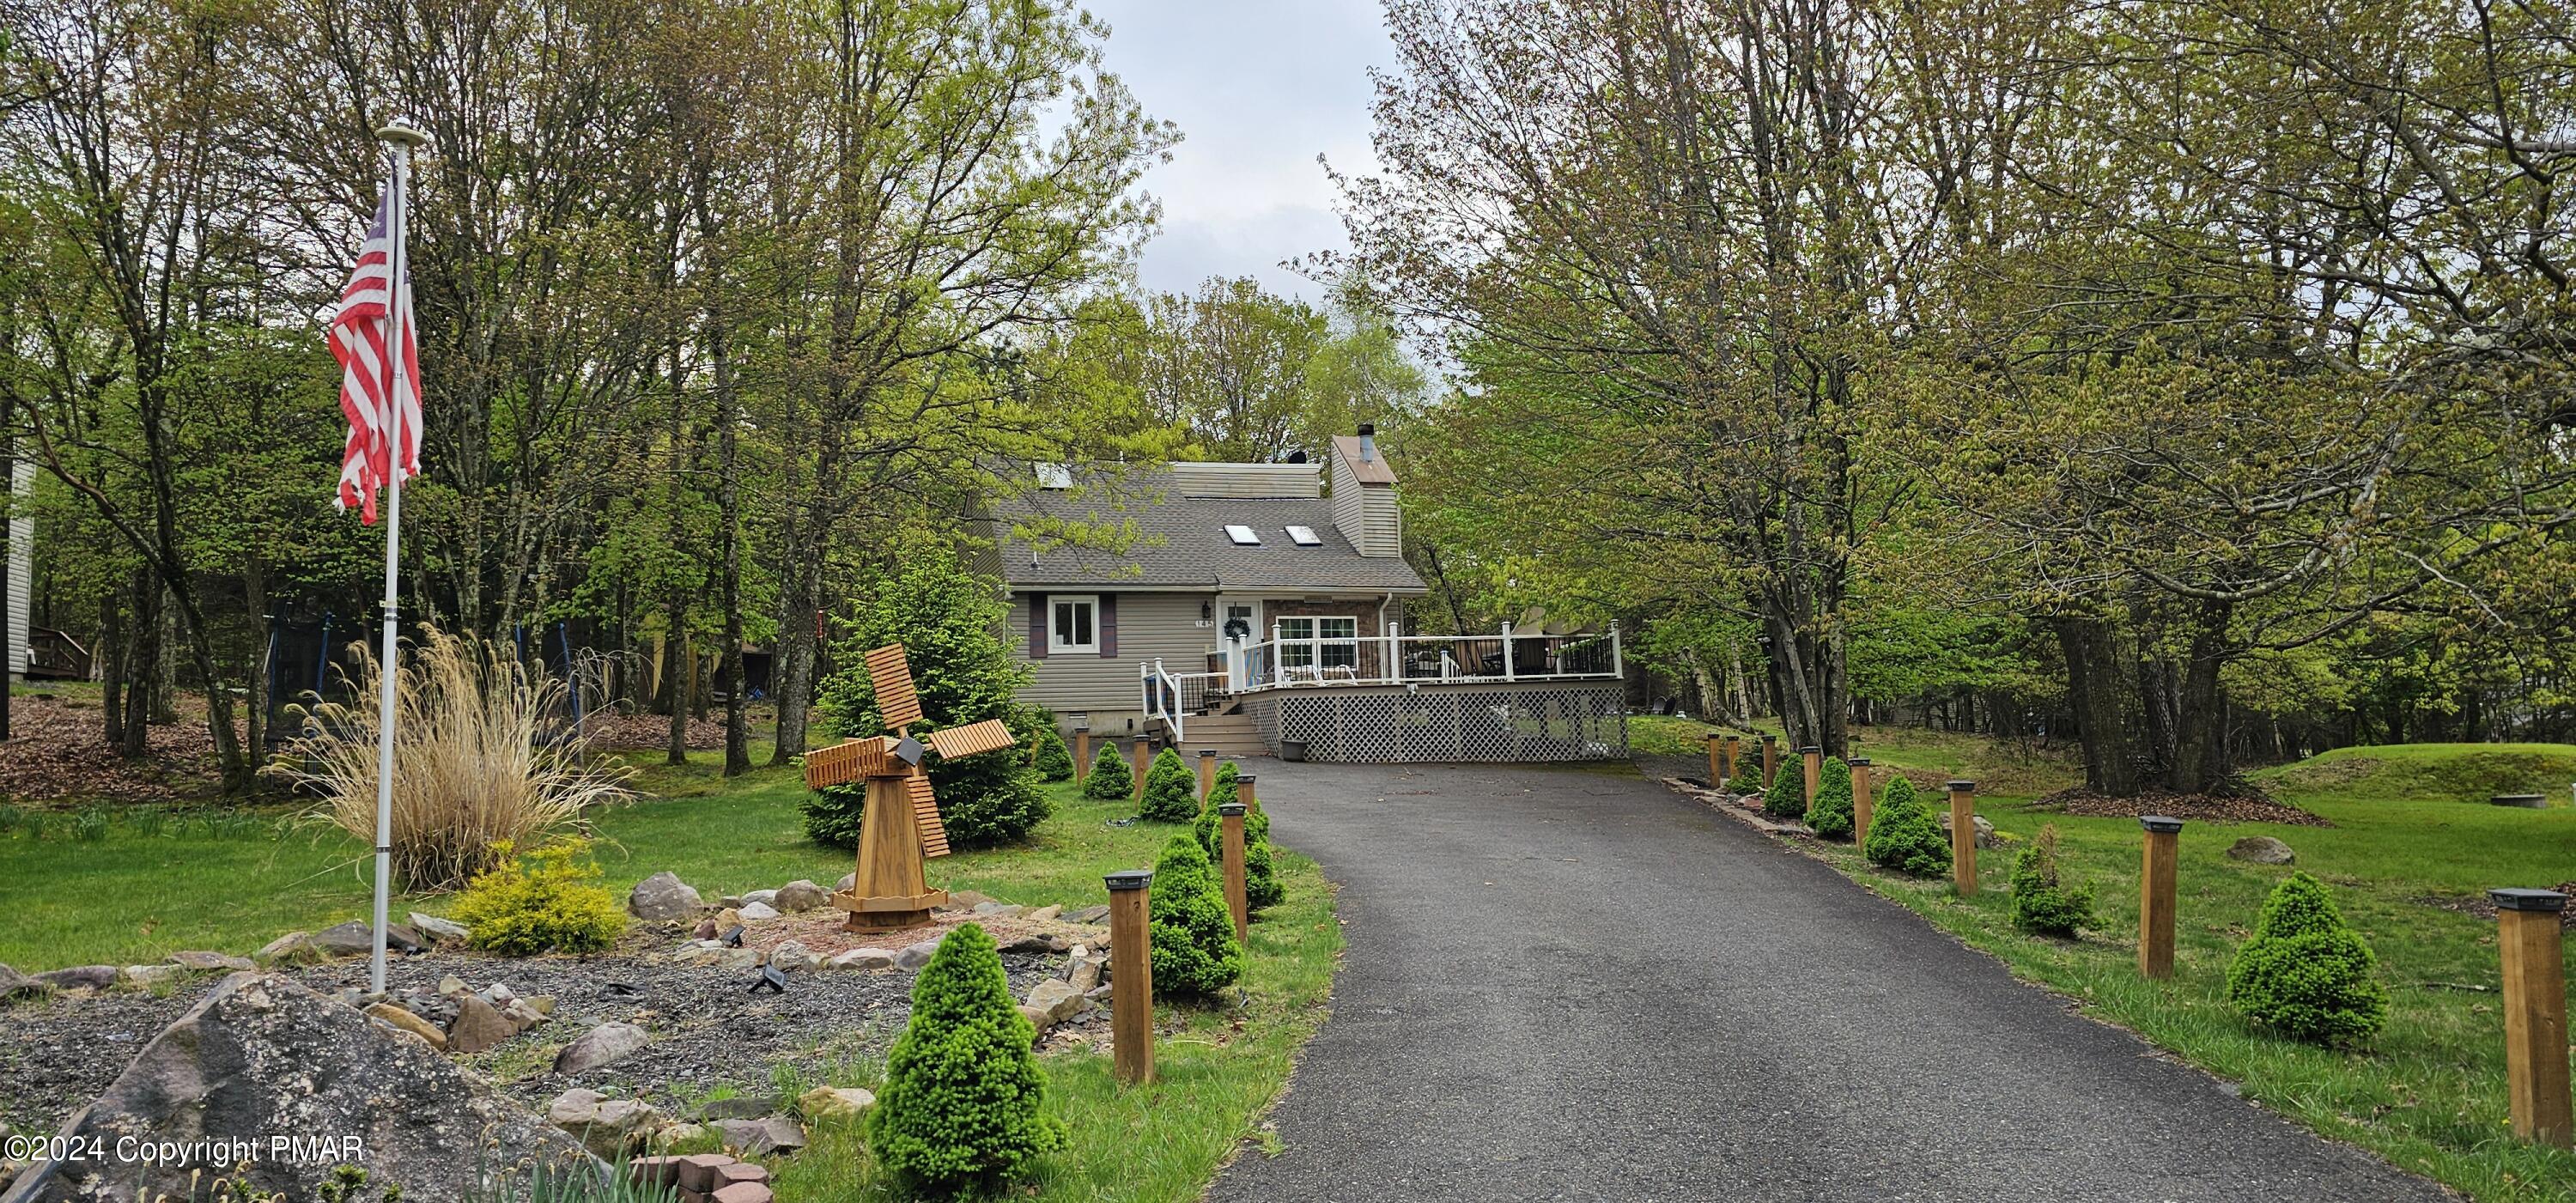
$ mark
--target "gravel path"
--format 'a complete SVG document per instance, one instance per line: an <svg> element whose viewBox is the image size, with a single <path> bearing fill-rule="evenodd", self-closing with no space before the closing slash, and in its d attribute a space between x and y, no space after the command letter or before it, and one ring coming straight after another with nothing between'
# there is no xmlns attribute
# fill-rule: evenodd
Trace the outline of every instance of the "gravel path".
<svg viewBox="0 0 2576 1203"><path fill-rule="evenodd" d="M1337 882L1349 943L1327 1021L1274 1117L1283 1153L1245 1152L1212 1188L1213 1200L2046 1200L2442 1199L2441 1189L2273 1117L2123 1031L2093 1022L1818 863L1619 768L1580 770L1490 766L1364 767L1262 763L1260 787L1278 841L1316 858Z"/></svg>

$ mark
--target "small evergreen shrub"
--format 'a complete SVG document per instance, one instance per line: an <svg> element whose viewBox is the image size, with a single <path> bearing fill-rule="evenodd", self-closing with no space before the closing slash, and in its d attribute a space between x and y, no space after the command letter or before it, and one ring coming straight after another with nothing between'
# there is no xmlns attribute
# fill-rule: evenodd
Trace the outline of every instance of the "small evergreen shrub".
<svg viewBox="0 0 2576 1203"><path fill-rule="evenodd" d="M1105 743L1095 758L1094 766L1084 780L1083 793L1086 798L1103 801L1113 801L1130 797L1134 789L1132 770L1113 744Z"/></svg>
<svg viewBox="0 0 2576 1203"><path fill-rule="evenodd" d="M1735 796L1753 796L1763 792L1758 761L1754 755L1740 754L1737 758L1734 775L1725 782L1724 789Z"/></svg>
<svg viewBox="0 0 2576 1203"><path fill-rule="evenodd" d="M2090 886L2069 888L2062 883L2056 856L2058 835L2053 824L2044 824L2030 846L2019 853L2010 879L2012 915L2015 926L2033 933L2068 938L2076 937L2079 928L2093 922L2094 892Z"/></svg>
<svg viewBox="0 0 2576 1203"><path fill-rule="evenodd" d="M1231 913L1223 893L1222 880L1193 832L1174 833L1155 866L1149 909L1153 989L1158 997L1208 996L1237 981L1243 969L1242 947L1236 942Z"/></svg>
<svg viewBox="0 0 2576 1203"><path fill-rule="evenodd" d="M865 1133L873 1157L914 1193L948 1195L995 1191L1028 1178L1038 1157L1064 1147L1068 1133L1062 1121L1042 1113L1047 1082L1032 1051L1035 1029L1017 1010L993 939L971 921L949 932L921 972L913 990L911 1019L890 1052L877 1103L865 1116Z"/></svg>
<svg viewBox="0 0 2576 1203"><path fill-rule="evenodd" d="M1198 816L1200 808L1197 796L1195 775L1174 748L1165 748L1149 763L1139 817L1158 822L1190 822Z"/></svg>
<svg viewBox="0 0 2576 1203"><path fill-rule="evenodd" d="M1847 842L1853 837L1855 829L1853 782L1849 765L1838 756L1824 759L1820 770L1817 794L1806 815L1807 824L1822 838Z"/></svg>
<svg viewBox="0 0 2576 1203"><path fill-rule="evenodd" d="M1774 817L1791 820L1801 819L1807 810L1802 767L1794 762L1782 765L1772 785L1764 797L1764 811Z"/></svg>
<svg viewBox="0 0 2576 1203"><path fill-rule="evenodd" d="M1038 727L1034 735L1030 766L1045 782L1056 783L1070 780L1074 774L1073 758L1061 735L1051 722Z"/></svg>
<svg viewBox="0 0 2576 1203"><path fill-rule="evenodd" d="M1888 781L1876 805L1864 854L1874 863L1916 877L1935 877L1947 871L1950 865L1949 841L1928 804L1920 796L1911 782L1900 775Z"/></svg>
<svg viewBox="0 0 2576 1203"><path fill-rule="evenodd" d="M1267 838L1268 822L1257 800L1247 806L1244 822L1247 909L1255 913L1284 901L1284 885L1278 880L1271 847ZM1217 808L1222 804L1241 800L1234 765L1229 761L1218 768L1207 805L1194 823L1194 831L1222 881L1222 817Z"/></svg>
<svg viewBox="0 0 2576 1203"><path fill-rule="evenodd" d="M2365 941L2345 924L2324 885L2306 872L2295 872L2275 887L2264 906L2254 934L2239 948L2228 970L2227 993L2230 1004L2256 1025L2302 1041L2330 1046L2365 1044L2384 1025L2388 994L2375 977L2375 956Z"/></svg>
<svg viewBox="0 0 2576 1203"><path fill-rule="evenodd" d="M615 897L600 884L599 866L586 858L589 842L565 837L520 857L509 840L495 842L498 865L474 878L457 898L452 917L471 928L469 946L503 955L524 956L550 951L591 952L609 948L626 927L626 916Z"/></svg>

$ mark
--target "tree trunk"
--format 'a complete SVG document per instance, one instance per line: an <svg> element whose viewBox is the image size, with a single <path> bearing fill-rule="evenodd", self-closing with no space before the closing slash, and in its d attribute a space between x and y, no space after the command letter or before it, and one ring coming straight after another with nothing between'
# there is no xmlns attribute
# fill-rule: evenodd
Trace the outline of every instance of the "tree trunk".
<svg viewBox="0 0 2576 1203"><path fill-rule="evenodd" d="M127 678L126 721L119 753L129 759L141 759L148 750L148 730L157 707L153 695L157 667L161 661L161 587L147 570L138 570L133 580L134 618L129 631L129 643L123 667Z"/></svg>
<svg viewBox="0 0 2576 1203"><path fill-rule="evenodd" d="M112 588L103 592L100 600L99 675L103 684L102 697L103 740L111 745L122 747L125 737L124 679L127 660L122 602L117 590Z"/></svg>
<svg viewBox="0 0 2576 1203"><path fill-rule="evenodd" d="M261 620L261 635L254 640L246 675L247 688L246 745L254 761L262 755L267 733L267 715L272 667L270 660L272 649L267 633L271 627L265 585L264 562L254 553L245 557L242 575L247 613Z"/></svg>
<svg viewBox="0 0 2576 1203"><path fill-rule="evenodd" d="M695 657L686 637L679 633L685 620L685 603L676 592L669 601L668 618L674 633L667 638L665 645L664 672L670 705L666 764L681 765L686 763L689 716L689 695L692 685Z"/></svg>
<svg viewBox="0 0 2576 1203"><path fill-rule="evenodd" d="M2120 688L2121 674L2115 635L2108 621L2094 616L2068 615L2050 620L2059 638L2068 676L2068 703L2075 716L2085 767L2087 789L2111 797L2135 797L2142 788Z"/></svg>
<svg viewBox="0 0 2576 1203"><path fill-rule="evenodd" d="M2227 724L2219 677L2227 657L2227 629L2233 608L2223 603L2209 603L2200 608L2176 704L2174 752L2169 785L2180 793L2207 793L2221 788L2233 767L2226 738Z"/></svg>

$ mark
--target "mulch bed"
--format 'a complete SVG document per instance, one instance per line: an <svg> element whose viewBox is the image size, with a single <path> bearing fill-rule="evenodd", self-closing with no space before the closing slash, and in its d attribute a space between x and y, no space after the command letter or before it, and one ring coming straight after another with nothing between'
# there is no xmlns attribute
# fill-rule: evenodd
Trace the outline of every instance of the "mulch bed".
<svg viewBox="0 0 2576 1203"><path fill-rule="evenodd" d="M2262 796L2222 796L2152 792L2129 798L2108 797L2079 787L2059 791L2034 801L2030 809L2093 817L2131 817L2161 815L2192 821L2225 823L2256 822L2315 827L2335 826L2323 817Z"/></svg>
<svg viewBox="0 0 2576 1203"><path fill-rule="evenodd" d="M499 981L523 998L551 994L557 1001L553 1019L482 1053L456 1058L493 1079L498 1089L540 1110L566 1088L585 1086L645 1099L673 1118L685 1118L711 1090L727 1085L750 1097L769 1094L774 1064L793 1064L807 1079L820 1080L834 1057L880 1055L909 1019L914 972L828 970L793 974L784 993L749 994L754 971L673 964L663 956L687 937L677 925L638 925L610 952L588 957L503 958L443 948L390 962L388 987L429 991L451 973L476 988ZM0 1120L19 1133L50 1133L107 1087L145 1044L192 1006L218 978L196 976L168 998L123 989L0 1006ZM755 924L747 945L765 951L792 937L824 955L861 945L899 949L973 918L1006 946L1028 933L1081 933L1068 925L943 912L938 921L899 933L862 937L839 931L839 912L816 912ZM555 1051L592 1027L613 1020L643 1025L654 1038L645 1048L606 1066L567 1078L550 1072ZM282 971L323 993L366 988L368 963L360 958ZM1015 998L1045 977L1062 975L1066 956L1047 952L1005 952L1002 958ZM1097 1008L1049 1033L1050 1047L1105 1035L1106 1011Z"/></svg>
<svg viewBox="0 0 2576 1203"><path fill-rule="evenodd" d="M2488 897L2481 894L2473 896L2447 895L2431 895L2414 899L2419 904L2492 921L2496 918L2498 909ZM2561 911L2559 916L2562 929L2576 930L2576 905L2567 910ZM2558 883L2548 888L2559 893L2576 896L2576 879Z"/></svg>
<svg viewBox="0 0 2576 1203"><path fill-rule="evenodd" d="M600 713L588 716L583 724L585 731L595 747L636 749L667 748L671 721L669 715ZM705 718L692 718L687 725L686 746L693 750L721 749L724 745L724 725L721 717L712 715Z"/></svg>
<svg viewBox="0 0 2576 1203"><path fill-rule="evenodd" d="M213 744L202 706L182 708L179 722L148 728L148 758L129 762L103 739L102 712L95 704L79 705L55 698L23 695L13 699L10 740L0 743L0 799L27 802L106 797L121 801L168 802L202 796L216 787Z"/></svg>

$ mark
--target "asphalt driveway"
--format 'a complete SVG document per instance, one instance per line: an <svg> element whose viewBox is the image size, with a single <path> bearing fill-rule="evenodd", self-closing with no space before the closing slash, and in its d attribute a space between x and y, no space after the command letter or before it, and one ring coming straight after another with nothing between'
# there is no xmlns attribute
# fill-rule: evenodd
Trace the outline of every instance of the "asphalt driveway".
<svg viewBox="0 0 2576 1203"><path fill-rule="evenodd" d="M1826 868L1632 774L1519 767L1289 765L1261 761L1259 787L1277 841L1312 856L1338 882L1349 944L1332 1011L1275 1115L1283 1153L1245 1152L1210 1190L1216 1200L2046 1200L2411 1200L2448 1198L2439 1188L2278 1120L2128 1034L2090 1021Z"/></svg>

